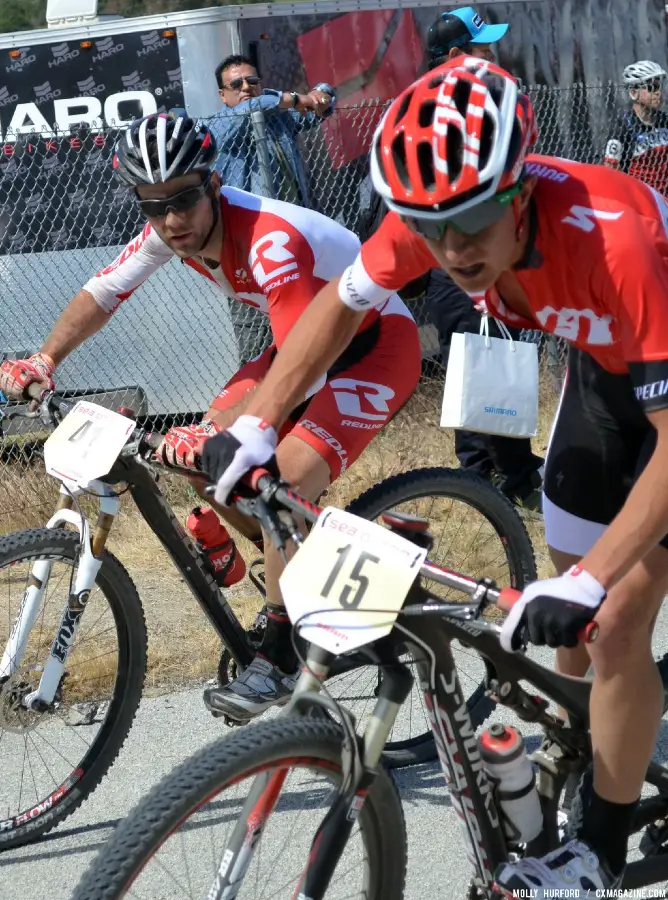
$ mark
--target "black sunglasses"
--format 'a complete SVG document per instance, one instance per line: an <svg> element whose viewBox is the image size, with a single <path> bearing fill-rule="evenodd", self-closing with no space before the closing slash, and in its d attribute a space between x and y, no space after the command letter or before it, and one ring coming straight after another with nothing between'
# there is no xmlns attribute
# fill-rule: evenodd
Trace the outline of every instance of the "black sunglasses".
<svg viewBox="0 0 668 900"><path fill-rule="evenodd" d="M188 188L164 199L142 199L137 195L138 207L147 218L164 218L170 210L177 212L183 212L194 208L206 194L210 183L210 175L207 176L201 185Z"/></svg>
<svg viewBox="0 0 668 900"><path fill-rule="evenodd" d="M222 84L224 88L237 91L242 88L244 81L249 85L252 86L259 84L260 80L259 76L246 76L242 77L238 77L234 79L227 85Z"/></svg>
<svg viewBox="0 0 668 900"><path fill-rule="evenodd" d="M436 241L440 241L448 228L470 235L475 235L499 221L503 218L510 203L520 193L523 183L520 179L516 184L505 190L496 194L489 199L466 210L444 219L426 219L415 216L401 216L402 221L414 232L425 238Z"/></svg>

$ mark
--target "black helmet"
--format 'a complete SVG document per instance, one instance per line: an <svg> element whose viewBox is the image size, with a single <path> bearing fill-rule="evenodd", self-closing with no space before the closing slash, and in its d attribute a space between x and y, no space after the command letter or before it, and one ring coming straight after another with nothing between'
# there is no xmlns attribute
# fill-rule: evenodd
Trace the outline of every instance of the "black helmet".
<svg viewBox="0 0 668 900"><path fill-rule="evenodd" d="M194 172L208 173L216 156L216 142L211 132L205 125L197 123L182 112L152 115L133 121L116 143L113 165L117 175L123 182L132 187L143 184L159 183Z"/></svg>

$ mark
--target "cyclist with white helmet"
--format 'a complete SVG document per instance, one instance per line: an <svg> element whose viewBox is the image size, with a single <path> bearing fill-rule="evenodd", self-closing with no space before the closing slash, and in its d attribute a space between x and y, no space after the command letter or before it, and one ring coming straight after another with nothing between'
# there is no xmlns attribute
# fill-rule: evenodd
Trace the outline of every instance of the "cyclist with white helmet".
<svg viewBox="0 0 668 900"><path fill-rule="evenodd" d="M223 309L226 296L267 313L275 343L240 368L214 399L200 424L169 429L158 452L164 462L200 470L199 451L205 438L226 426L240 445L258 428L265 428L277 444L277 464L306 497L315 500L352 464L413 392L421 373L421 349L416 322L396 293L384 304L371 308L345 336L346 342L318 376L295 397L288 415L277 430L242 412L276 357L280 357L286 337L321 288L355 259L361 243L353 233L317 212L222 185L212 167L217 154L215 140L208 128L181 113L152 115L132 123L116 144L114 166L122 182L129 187L148 223L115 260L90 279L66 307L38 354L26 360L9 360L0 365L0 391L18 398L32 381L52 386L55 368L88 337L100 330L148 277L175 257L220 287ZM234 682L204 691L208 708L243 723L275 704L288 699L295 682L298 661L292 645L291 624L284 607L278 582L284 563L271 541L264 542L267 626L259 654ZM196 346L177 359L163 359L163 365L187 387L199 365ZM217 509L229 523L261 546L256 523L232 509ZM235 559L232 553L223 577L232 570ZM194 489L202 491L201 479L192 481ZM206 314L203 310L201 328L207 329Z"/></svg>
<svg viewBox="0 0 668 900"><path fill-rule="evenodd" d="M605 165L625 172L649 184L664 194L668 194L668 114L660 109L667 73L661 66L652 61L639 61L626 67L623 73L624 84L628 87L633 106L619 115L615 122L607 142L605 152Z"/></svg>
<svg viewBox="0 0 668 900"><path fill-rule="evenodd" d="M385 302L391 291L439 265L469 294L483 299L490 313L508 324L552 333L570 342L568 372L546 459L544 512L546 539L558 576L529 584L502 626L501 645L513 653L526 635L532 643L558 648L560 671L583 676L591 660L595 672L589 704L594 777L583 798L583 814L561 848L543 857L504 864L495 875L496 887L505 897L587 896L617 888L622 879L633 815L658 734L663 704L662 684L651 652L652 629L668 586L668 330L668 204L658 192L634 178L603 167L529 153L538 136L532 106L510 74L488 62L466 56L428 72L394 99L377 129L371 151L372 181L391 211L345 272L325 287L289 335L272 370L249 403L247 412L279 428L294 398L331 362L368 310ZM204 443L203 466L217 482L217 497L224 502L237 479L251 466L264 464L275 452L271 433L256 427L239 440L224 431ZM579 630L596 617L600 630L594 644L578 645Z"/></svg>

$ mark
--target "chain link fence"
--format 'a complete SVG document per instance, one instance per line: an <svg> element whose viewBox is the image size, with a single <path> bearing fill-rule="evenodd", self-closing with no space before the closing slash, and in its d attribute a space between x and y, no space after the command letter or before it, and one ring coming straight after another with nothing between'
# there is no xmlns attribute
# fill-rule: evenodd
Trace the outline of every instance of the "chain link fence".
<svg viewBox="0 0 668 900"><path fill-rule="evenodd" d="M89 125L68 133L6 135L0 150L0 358L25 358L38 350L64 306L93 274L110 264L145 224L131 196L115 180L110 159L118 130L93 130ZM149 278L121 308L102 331L89 339L58 368L58 388L114 408L130 407L160 429L198 416L238 367L261 351L271 340L267 319L252 308L227 299L210 281L174 259ZM295 112L239 114L210 120L219 144L218 168L225 183L317 209L366 239L378 225L382 210L370 184L367 155L374 131L387 105L370 103L356 107L339 106L331 117L321 120ZM568 89L538 87L530 89L541 131L537 152L602 164L606 143L621 112L628 108L627 92L622 87L576 85ZM19 511L22 524L42 524L51 507L54 494L43 495L43 464L38 452L44 437L38 424L24 419L0 422L0 534L15 527ZM423 291L404 292L420 327L425 360L425 378L443 378L438 339ZM532 331L522 337L540 343L542 370L552 389L559 388L565 355L565 344Z"/></svg>

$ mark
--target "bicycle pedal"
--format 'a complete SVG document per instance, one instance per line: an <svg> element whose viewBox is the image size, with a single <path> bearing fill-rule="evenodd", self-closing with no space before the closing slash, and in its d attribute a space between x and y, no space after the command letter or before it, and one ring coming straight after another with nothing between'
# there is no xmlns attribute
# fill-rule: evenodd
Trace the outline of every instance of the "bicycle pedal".
<svg viewBox="0 0 668 900"><path fill-rule="evenodd" d="M664 855L668 852L668 820L660 820L659 822L653 823L645 828L639 844L639 851L644 857Z"/></svg>

